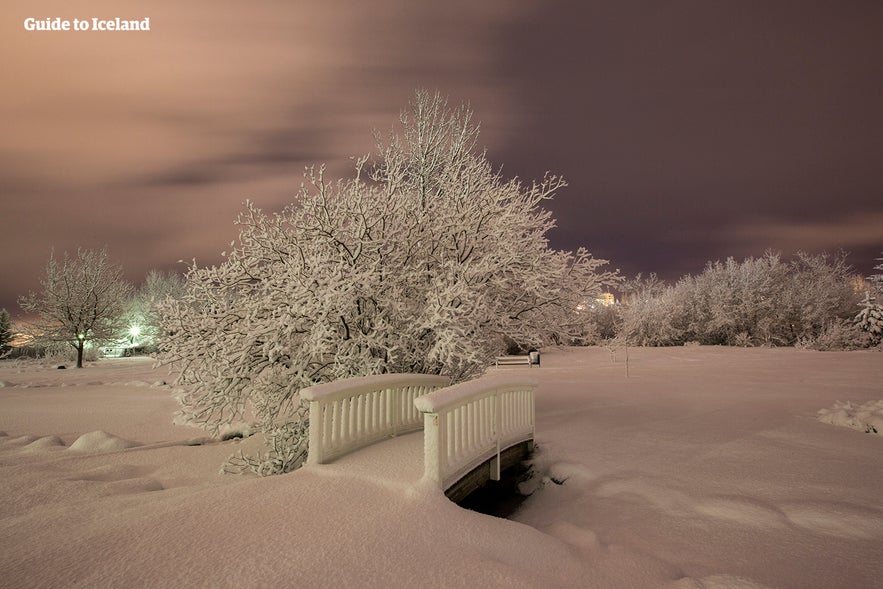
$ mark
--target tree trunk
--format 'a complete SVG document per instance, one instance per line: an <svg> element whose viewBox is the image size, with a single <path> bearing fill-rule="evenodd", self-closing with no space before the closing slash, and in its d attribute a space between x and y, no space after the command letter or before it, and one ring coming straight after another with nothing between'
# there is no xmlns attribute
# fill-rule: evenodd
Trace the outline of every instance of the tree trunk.
<svg viewBox="0 0 883 589"><path fill-rule="evenodd" d="M83 368L83 362L84 340L79 338L77 346L77 361L76 368Z"/></svg>

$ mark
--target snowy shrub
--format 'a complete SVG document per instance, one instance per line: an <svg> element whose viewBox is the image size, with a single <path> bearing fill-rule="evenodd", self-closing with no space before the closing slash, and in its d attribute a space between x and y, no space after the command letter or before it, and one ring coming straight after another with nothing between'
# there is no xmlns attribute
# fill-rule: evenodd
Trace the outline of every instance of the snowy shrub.
<svg viewBox="0 0 883 589"><path fill-rule="evenodd" d="M619 312L616 305L607 305L595 304L579 311L586 319L576 335L568 342L572 345L597 345L616 336L618 316Z"/></svg>
<svg viewBox="0 0 883 589"><path fill-rule="evenodd" d="M53 366L77 361L77 351L65 342L48 342L40 344L30 344L13 348L9 354L9 358L22 359L34 359L40 364L46 366ZM83 361L95 361L98 357L98 348L90 346L83 349Z"/></svg>
<svg viewBox="0 0 883 589"><path fill-rule="evenodd" d="M254 456L250 456L241 451L229 457L223 466L221 472L225 474L240 474L249 472L261 476L268 476L287 473L299 467L307 459L309 433L308 426L308 418L282 425L274 425L265 429L263 433L270 446L267 454L259 453Z"/></svg>
<svg viewBox="0 0 883 589"><path fill-rule="evenodd" d="M841 319L834 319L827 323L818 335L801 338L795 345L800 348L822 351L845 350L852 350L864 348L869 346L869 335L854 323Z"/></svg>
<svg viewBox="0 0 883 589"><path fill-rule="evenodd" d="M619 321L617 337L633 345L648 346L659 346L680 345L685 341L684 320L682 309L674 288L670 287L660 281L652 273L647 279L640 276L624 285L622 303L619 309Z"/></svg>
<svg viewBox="0 0 883 589"><path fill-rule="evenodd" d="M549 249L546 234L555 225L550 213L540 207L565 183L552 175L529 185L501 178L475 146L478 132L468 109L451 110L439 96L419 92L410 111L402 115L402 132L378 143L377 161L357 160L354 179L329 183L321 169L309 169L296 201L277 214L265 214L249 202L237 221L241 232L219 266L189 268L184 295L161 304L160 359L178 366L182 419L216 433L223 424L254 418L271 445L267 456L234 458L230 466L266 474L294 469L306 455L306 409L297 393L306 386L353 376L395 372L446 374L455 382L478 374L502 348L505 339L536 348L579 331L578 304L617 279L613 273L598 271L604 263L583 250L565 252Z"/></svg>

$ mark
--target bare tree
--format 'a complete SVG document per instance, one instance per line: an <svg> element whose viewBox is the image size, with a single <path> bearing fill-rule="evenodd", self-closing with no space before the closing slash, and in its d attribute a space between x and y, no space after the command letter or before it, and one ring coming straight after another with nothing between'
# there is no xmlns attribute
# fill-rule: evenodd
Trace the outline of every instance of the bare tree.
<svg viewBox="0 0 883 589"><path fill-rule="evenodd" d="M47 343L62 342L70 344L77 352L77 368L82 368L84 348L87 342L100 343L111 341L119 334L124 305L132 290L132 286L123 279L122 268L109 262L107 248L99 250L78 249L76 257L70 257L66 252L61 260L51 254L41 281L42 291L19 298L19 304L25 312L37 315L39 319L29 326L35 341Z"/></svg>

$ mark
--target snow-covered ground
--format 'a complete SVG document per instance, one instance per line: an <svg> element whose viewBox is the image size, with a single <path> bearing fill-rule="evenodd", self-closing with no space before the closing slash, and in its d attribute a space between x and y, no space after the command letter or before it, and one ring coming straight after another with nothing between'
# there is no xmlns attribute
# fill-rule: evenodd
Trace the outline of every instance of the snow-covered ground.
<svg viewBox="0 0 883 589"><path fill-rule="evenodd" d="M419 433L389 441L333 463L265 479L217 474L224 457L258 440L216 442L197 430L173 425L170 377L143 358L104 360L79 371L2 361L0 367L0 587L280 586L285 587L751 587L883 587L883 436L834 425L874 416L883 398L883 355L879 353L689 347L630 350L628 379L621 350L614 363L602 348L563 348L544 351L542 368L514 367L541 379L537 400L536 490L510 522L460 509L431 488L389 475L395 464L372 476L364 464L410 454L419 459ZM400 472L419 472L419 466L405 465Z"/></svg>

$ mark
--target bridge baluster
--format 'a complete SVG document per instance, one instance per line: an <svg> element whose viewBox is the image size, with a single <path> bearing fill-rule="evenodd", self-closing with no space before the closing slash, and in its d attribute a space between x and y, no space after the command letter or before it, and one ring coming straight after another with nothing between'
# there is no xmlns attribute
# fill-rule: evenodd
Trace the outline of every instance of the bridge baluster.
<svg viewBox="0 0 883 589"><path fill-rule="evenodd" d="M414 400L424 394L447 385L450 381L447 377L419 374L388 374L342 380L306 388L301 391L301 397L310 402L310 434L308 463L315 464L326 462L359 448L398 434L417 430L422 427L422 415L413 408Z"/></svg>
<svg viewBox="0 0 883 589"><path fill-rule="evenodd" d="M463 383L435 391L416 399L414 403L424 416L424 476L445 489L491 458L492 465L491 478L498 478L501 452L512 446L525 442L532 442L534 433L534 419L533 402L535 383L531 380L501 376L493 376Z"/></svg>

